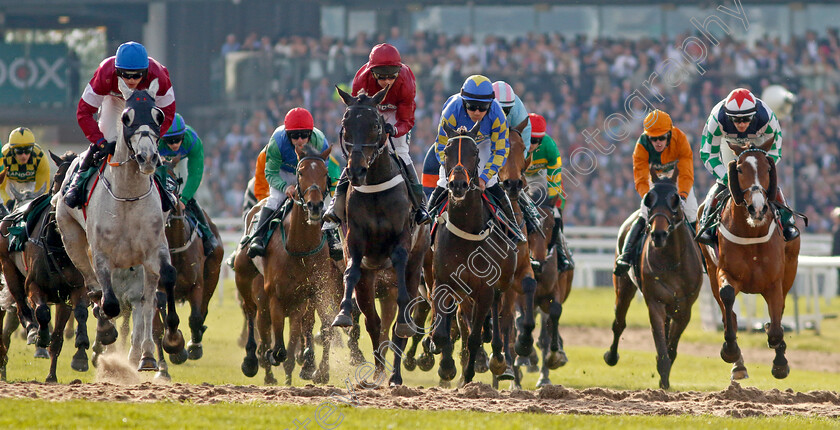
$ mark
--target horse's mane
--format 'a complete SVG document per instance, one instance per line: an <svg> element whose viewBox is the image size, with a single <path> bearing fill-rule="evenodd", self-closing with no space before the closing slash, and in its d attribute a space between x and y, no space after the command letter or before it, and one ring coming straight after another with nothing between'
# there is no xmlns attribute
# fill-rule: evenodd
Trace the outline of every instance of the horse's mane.
<svg viewBox="0 0 840 430"><path fill-rule="evenodd" d="M320 156L320 152L318 151L313 147L309 145L304 145L302 150L303 154L303 157Z"/></svg>

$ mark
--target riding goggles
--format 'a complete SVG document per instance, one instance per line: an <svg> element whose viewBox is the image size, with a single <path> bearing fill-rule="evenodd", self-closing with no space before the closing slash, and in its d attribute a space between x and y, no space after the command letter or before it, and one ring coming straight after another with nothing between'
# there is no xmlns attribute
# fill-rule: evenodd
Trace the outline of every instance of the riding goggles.
<svg viewBox="0 0 840 430"><path fill-rule="evenodd" d="M730 120L734 123L748 123L752 121L754 117L754 115L751 115L747 116L729 116Z"/></svg>
<svg viewBox="0 0 840 430"><path fill-rule="evenodd" d="M388 74L384 74L373 72L373 75L375 79L380 80L393 80L397 79L398 75L398 73Z"/></svg>
<svg viewBox="0 0 840 430"><path fill-rule="evenodd" d="M166 144L171 146L172 145L178 144L182 142L183 140L183 135L178 135L176 136L167 136L162 138L161 140Z"/></svg>
<svg viewBox="0 0 840 430"><path fill-rule="evenodd" d="M488 111L490 106L490 102L477 102L465 101L464 104L465 109L469 111L475 111L484 112Z"/></svg>
<svg viewBox="0 0 840 430"><path fill-rule="evenodd" d="M127 80L142 79L147 72L142 70L137 71L125 70L117 70L117 75Z"/></svg>
<svg viewBox="0 0 840 430"><path fill-rule="evenodd" d="M15 148L14 151L15 154L18 155L30 154L32 152L32 148L28 147L24 147L22 148Z"/></svg>
<svg viewBox="0 0 840 430"><path fill-rule="evenodd" d="M292 131L288 131L287 134L290 140L299 139L309 139L311 135L311 131L307 130L294 130Z"/></svg>
<svg viewBox="0 0 840 430"><path fill-rule="evenodd" d="M659 136L650 136L648 137L651 142L662 141L667 141L667 140L670 136L670 132L669 132Z"/></svg>

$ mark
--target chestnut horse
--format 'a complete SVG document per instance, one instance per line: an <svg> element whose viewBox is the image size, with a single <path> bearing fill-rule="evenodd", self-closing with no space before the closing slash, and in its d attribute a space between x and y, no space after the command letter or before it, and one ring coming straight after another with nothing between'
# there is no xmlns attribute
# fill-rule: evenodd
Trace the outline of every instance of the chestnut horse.
<svg viewBox="0 0 840 430"><path fill-rule="evenodd" d="M641 290L647 306L657 355L657 370L660 376L659 387L667 390L670 385L669 377L671 368L676 357L679 340L691 317L691 307L698 297L702 282L702 263L699 251L685 217L676 184L678 170L675 166L669 178L661 178L658 171L652 167L650 172L654 187L644 196L643 204L649 209L647 228L649 233L642 243L643 248L640 261L634 272L612 277L616 292L615 318L612 328L614 336L610 349L604 356L605 362L612 367L618 363L618 345L620 337L626 326L626 313L635 295L637 287ZM616 252L620 253L630 224L639 216L637 210L622 226Z"/></svg>
<svg viewBox="0 0 840 430"><path fill-rule="evenodd" d="M733 307L736 295L740 292L762 295L767 303L770 323L764 327L768 337L768 346L776 350L771 373L777 379L785 378L790 370L785 354L786 347L781 322L787 294L792 286L797 272L800 238L785 242L778 225L779 217L771 202L775 202L777 191L777 174L774 161L766 155L773 142L773 137L759 146L744 147L732 142L727 142L738 159L728 164L728 186L731 197L723 206L719 225L718 244L719 253L710 246L702 246L712 291L721 309L725 333L720 355L725 362L734 364L731 374L732 379L742 379L748 376L736 338L737 320ZM702 213L702 205L697 213Z"/></svg>

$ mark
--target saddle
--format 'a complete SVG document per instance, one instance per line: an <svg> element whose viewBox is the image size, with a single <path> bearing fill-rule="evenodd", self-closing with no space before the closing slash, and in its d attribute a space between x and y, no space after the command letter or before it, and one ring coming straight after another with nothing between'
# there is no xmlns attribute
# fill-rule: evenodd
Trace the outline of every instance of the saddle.
<svg viewBox="0 0 840 430"><path fill-rule="evenodd" d="M29 202L12 213L3 218L4 222L12 222L8 229L9 233L9 252L16 252L23 251L26 242L33 232L35 225L40 217L46 209L50 207L51 194L44 194Z"/></svg>
<svg viewBox="0 0 840 430"><path fill-rule="evenodd" d="M82 178L79 186L84 192L87 197L84 206L86 207L94 190L98 183L99 175L96 175L96 179L91 183L91 179L96 173L100 174L104 171L106 158L102 158L92 167L83 172L79 172ZM166 212L170 211L174 208L178 201L172 190L170 182L171 178L166 180L166 184L161 183L163 181L157 174L153 174L152 177L155 185L159 193L161 201L162 211Z"/></svg>

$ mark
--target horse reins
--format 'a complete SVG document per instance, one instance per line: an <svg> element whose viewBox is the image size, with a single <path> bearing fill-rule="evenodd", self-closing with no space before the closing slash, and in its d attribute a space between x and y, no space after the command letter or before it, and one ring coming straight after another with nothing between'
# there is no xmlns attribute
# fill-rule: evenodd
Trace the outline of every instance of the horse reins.
<svg viewBox="0 0 840 430"><path fill-rule="evenodd" d="M347 144L353 148L360 147L378 147L372 155L367 161L369 165L373 163L374 160L380 156L387 146L383 144L384 142L383 136L384 130L384 119L376 107L365 105L354 105L347 107L348 111L355 109L361 109L370 110L376 113L377 117L377 123L379 130L375 143L355 143L349 142L344 139L345 132L344 120L342 120L342 127L339 132L339 145L345 158L349 160L349 153L346 148ZM355 149L351 149L351 152Z"/></svg>
<svg viewBox="0 0 840 430"><path fill-rule="evenodd" d="M455 171L458 167L462 168L467 178L467 181L470 187L470 190L478 188L474 181L475 177L471 178L469 171L466 166L462 164L461 156L462 148L461 144L461 140L465 139L469 139L477 146L476 140L469 136L457 136L450 139L458 139L458 158L457 163L450 171L447 179L449 183L454 179L454 175Z"/></svg>

